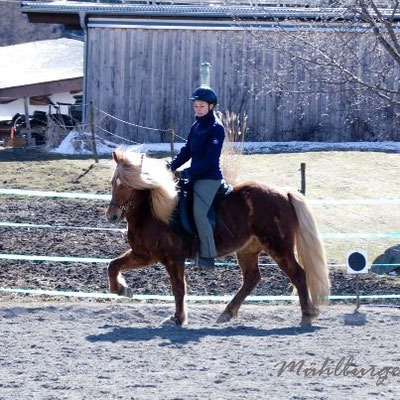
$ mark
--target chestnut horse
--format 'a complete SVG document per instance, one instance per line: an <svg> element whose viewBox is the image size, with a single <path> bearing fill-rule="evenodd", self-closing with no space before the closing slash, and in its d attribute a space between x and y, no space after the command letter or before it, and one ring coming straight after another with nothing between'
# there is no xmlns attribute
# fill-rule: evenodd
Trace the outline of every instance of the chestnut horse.
<svg viewBox="0 0 400 400"><path fill-rule="evenodd" d="M259 253L264 251L272 257L289 278L297 291L299 297L302 314L302 324L309 324L318 314L317 306L326 302L330 291L330 284L324 248L313 217L303 195L293 192L283 193L259 183L247 182L234 187L233 192L218 205L218 215L214 234L218 255L222 256L235 252L242 272L243 280L242 286L218 318L217 323L226 322L237 315L241 305L260 280L258 261ZM127 222L127 237L131 249L121 256L111 261L108 267L109 288L111 292L123 296L132 296L133 292L126 284L121 275L122 271L142 268L160 262L165 266L170 278L175 301L175 314L170 318L178 325L186 324L187 320L185 305L185 279L184 275L185 259L195 256L196 248L189 249L182 239L174 233L169 224L173 212L177 204L177 191L173 173L168 170L162 160L152 159L134 152L117 150L112 153L116 166L111 180L112 188L112 200L105 214L109 222L116 223L125 217ZM295 255L295 247L297 251L297 261Z"/></svg>

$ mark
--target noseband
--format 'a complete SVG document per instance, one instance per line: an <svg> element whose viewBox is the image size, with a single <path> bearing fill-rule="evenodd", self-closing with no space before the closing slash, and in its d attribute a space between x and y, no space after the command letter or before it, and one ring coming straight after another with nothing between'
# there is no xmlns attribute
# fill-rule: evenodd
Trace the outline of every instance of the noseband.
<svg viewBox="0 0 400 400"><path fill-rule="evenodd" d="M119 208L122 212L122 216L126 216L129 210L132 206L133 202L133 198L134 192L132 192L132 194L126 202L121 205L120 205L117 203L112 201L109 203L109 207L113 206Z"/></svg>

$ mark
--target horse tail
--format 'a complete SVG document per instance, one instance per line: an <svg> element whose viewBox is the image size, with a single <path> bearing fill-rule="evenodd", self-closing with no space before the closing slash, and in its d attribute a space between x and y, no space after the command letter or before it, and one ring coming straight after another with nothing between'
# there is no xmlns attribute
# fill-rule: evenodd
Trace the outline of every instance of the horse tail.
<svg viewBox="0 0 400 400"><path fill-rule="evenodd" d="M329 274L324 247L314 218L304 196L298 193L292 192L288 193L289 200L294 208L299 224L295 234L295 238L298 261L305 272L307 285L311 298L312 302L316 305L327 303L330 292L330 283Z"/></svg>

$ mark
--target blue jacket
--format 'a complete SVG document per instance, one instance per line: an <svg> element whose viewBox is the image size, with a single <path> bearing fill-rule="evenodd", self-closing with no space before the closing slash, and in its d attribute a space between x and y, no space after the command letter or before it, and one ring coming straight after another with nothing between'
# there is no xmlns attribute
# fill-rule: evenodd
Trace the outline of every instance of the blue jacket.
<svg viewBox="0 0 400 400"><path fill-rule="evenodd" d="M186 143L170 164L173 171L177 169L182 165L191 159L191 167L184 170L184 176L193 182L200 179L205 179L222 180L222 173L220 167L220 157L225 135L224 127L215 119L214 112L210 111L208 114L202 117L196 117L196 121L192 126Z"/></svg>

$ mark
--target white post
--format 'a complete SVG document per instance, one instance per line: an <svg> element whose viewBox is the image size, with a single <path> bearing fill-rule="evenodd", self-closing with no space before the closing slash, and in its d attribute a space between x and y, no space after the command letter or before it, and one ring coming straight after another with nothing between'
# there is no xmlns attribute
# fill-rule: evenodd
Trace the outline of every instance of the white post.
<svg viewBox="0 0 400 400"><path fill-rule="evenodd" d="M201 86L206 86L210 87L210 72L211 64L208 62L204 62L201 64L200 71Z"/></svg>
<svg viewBox="0 0 400 400"><path fill-rule="evenodd" d="M30 122L29 117L29 105L28 107L29 101L29 97L24 97L24 106L25 118L25 122L27 130L27 135L28 145L31 145L32 143L32 138Z"/></svg>
<svg viewBox="0 0 400 400"><path fill-rule="evenodd" d="M88 31L86 23L86 12L81 11L79 14L80 21L80 25L84 33L84 39L83 68L83 83L82 94L83 92L82 101L82 119L81 123L85 125L88 118L87 112L88 108L87 106L88 94L88 83L87 79L88 63Z"/></svg>

